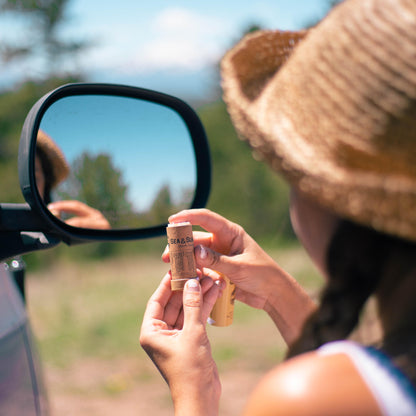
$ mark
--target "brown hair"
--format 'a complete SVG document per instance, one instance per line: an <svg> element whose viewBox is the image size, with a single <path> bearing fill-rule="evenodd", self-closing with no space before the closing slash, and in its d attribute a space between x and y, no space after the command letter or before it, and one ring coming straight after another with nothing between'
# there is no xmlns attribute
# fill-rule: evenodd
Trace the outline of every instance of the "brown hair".
<svg viewBox="0 0 416 416"><path fill-rule="evenodd" d="M51 202L51 194L53 186L56 180L53 172L54 172L52 164L49 158L41 146L36 146L36 154L39 158L41 163L42 171L44 176L45 182L44 192L42 196L43 200L46 205Z"/></svg>
<svg viewBox="0 0 416 416"><path fill-rule="evenodd" d="M288 358L313 350L327 342L344 339L348 337L359 322L360 314L368 298L375 292L382 282L393 281L395 285L400 284L400 280L415 268L416 250L416 243L376 231L349 221L342 220L334 234L327 252L327 265L330 278L321 295L321 302L319 307L313 315L307 321L299 338L289 349ZM416 358L414 351L402 349L400 353L386 344L384 350L410 379L416 387Z"/></svg>

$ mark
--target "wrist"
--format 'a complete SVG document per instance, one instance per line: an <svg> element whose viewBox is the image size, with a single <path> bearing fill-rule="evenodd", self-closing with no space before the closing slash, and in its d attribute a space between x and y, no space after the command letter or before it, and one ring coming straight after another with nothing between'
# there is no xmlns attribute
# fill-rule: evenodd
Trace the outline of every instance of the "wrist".
<svg viewBox="0 0 416 416"><path fill-rule="evenodd" d="M182 377L170 378L173 382L169 384L175 412L175 416L218 416L219 412L219 404L221 393L221 383L219 377L217 367L213 361L206 365L200 364L196 367L192 365L186 368L181 368L180 373Z"/></svg>
<svg viewBox="0 0 416 416"><path fill-rule="evenodd" d="M221 386L209 386L203 389L196 389L194 386L190 388L183 387L178 391L174 392L171 388L175 416L218 416L219 412L219 403Z"/></svg>
<svg viewBox="0 0 416 416"><path fill-rule="evenodd" d="M273 321L279 330L286 343L290 345L297 339L301 332L305 321L316 308L315 304L311 298L292 276L280 269L275 278L267 299L263 308Z"/></svg>

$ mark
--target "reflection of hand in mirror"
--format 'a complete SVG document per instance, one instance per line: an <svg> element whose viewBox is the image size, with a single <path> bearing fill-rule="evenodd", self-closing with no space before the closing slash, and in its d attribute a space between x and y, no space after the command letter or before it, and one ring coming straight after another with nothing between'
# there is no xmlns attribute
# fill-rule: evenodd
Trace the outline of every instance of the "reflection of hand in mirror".
<svg viewBox="0 0 416 416"><path fill-rule="evenodd" d="M63 214L70 214L74 216L64 221L69 225L82 228L103 229L107 229L111 228L109 223L101 212L79 201L73 200L68 200L64 201L57 201L49 204L48 208L57 218L61 218Z"/></svg>
<svg viewBox="0 0 416 416"><path fill-rule="evenodd" d="M62 214L69 214L74 216L64 221L69 225L83 228L100 229L107 229L111 228L109 223L102 213L95 209L79 201L73 200L51 202L51 192L57 185L65 180L69 174L70 170L69 166L61 150L51 138L43 131L39 129L37 140L35 163L35 170L36 182L39 193L50 210L56 217L61 218Z"/></svg>

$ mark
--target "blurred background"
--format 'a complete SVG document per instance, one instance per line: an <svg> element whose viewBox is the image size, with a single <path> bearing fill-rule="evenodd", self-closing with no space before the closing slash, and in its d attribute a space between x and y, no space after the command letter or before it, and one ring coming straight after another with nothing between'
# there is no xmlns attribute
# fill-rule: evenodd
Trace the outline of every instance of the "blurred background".
<svg viewBox="0 0 416 416"><path fill-rule="evenodd" d="M263 0L256 2L243 2L234 0L201 2L152 0L148 2L121 0L114 2L98 0L0 0L0 202L23 202L17 175L17 155L20 132L27 112L41 96L55 87L71 82L110 82L148 88L174 95L188 102L198 113L205 127L212 152L213 178L209 208L240 224L314 294L322 282L296 242L288 217L288 198L286 185L264 165L253 159L247 145L238 140L221 99L219 63L223 54L245 34L260 29L296 30L314 26L339 0ZM55 414L66 415L146 414L156 415L173 414L166 386L138 345L139 326L146 301L168 268L159 258L167 242L160 238L145 241L124 243L99 243L73 247L61 246L45 252L26 255L28 307L45 365L51 403ZM228 328L210 328L214 353L222 374L224 391L221 415L235 415L239 413L247 393L264 371L283 357L285 346L265 315L237 304L234 324Z"/></svg>

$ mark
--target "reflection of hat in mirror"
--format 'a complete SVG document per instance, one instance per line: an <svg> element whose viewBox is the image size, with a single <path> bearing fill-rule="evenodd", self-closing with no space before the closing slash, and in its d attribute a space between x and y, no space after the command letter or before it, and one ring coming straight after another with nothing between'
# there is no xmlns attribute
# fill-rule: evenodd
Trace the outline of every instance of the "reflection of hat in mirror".
<svg viewBox="0 0 416 416"><path fill-rule="evenodd" d="M44 174L50 182L52 188L59 184L61 182L66 179L70 171L69 165L68 164L63 153L56 143L43 131L39 130L37 138L37 152L41 152L42 156L46 158L49 166L49 170L44 167Z"/></svg>
<svg viewBox="0 0 416 416"><path fill-rule="evenodd" d="M318 25L306 32L259 31L246 37L226 55L222 63L224 97L234 124L243 139L277 171L281 172L291 184L320 204L340 216L394 235L416 240L416 2L405 0L347 0L342 2Z"/></svg>

